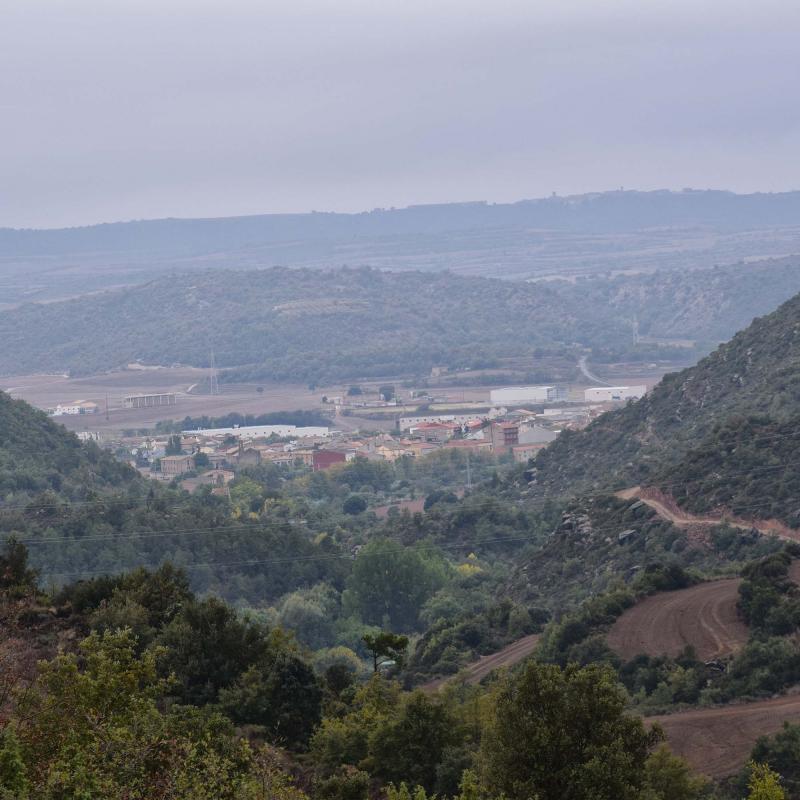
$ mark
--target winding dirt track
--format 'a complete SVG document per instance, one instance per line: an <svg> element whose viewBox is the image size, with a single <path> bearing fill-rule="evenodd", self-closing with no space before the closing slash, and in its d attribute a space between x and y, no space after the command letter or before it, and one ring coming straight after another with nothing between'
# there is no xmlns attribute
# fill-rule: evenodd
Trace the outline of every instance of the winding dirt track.
<svg viewBox="0 0 800 800"><path fill-rule="evenodd" d="M760 702L732 705L720 708L695 710L657 717L647 718L646 723L659 723L666 733L669 745L673 752L685 758L695 770L715 778L723 777L737 772L745 763L758 737L775 733L781 729L783 722L800 723L800 695L788 695Z"/></svg>
<svg viewBox="0 0 800 800"><path fill-rule="evenodd" d="M725 523L731 527L746 531L756 530L764 535L771 535L789 541L800 541L800 531L792 529L778 520L744 519L722 512L700 515L692 514L680 508L673 498L653 487L644 487L636 486L616 493L617 497L627 500L634 499L640 500L657 512L662 518L681 528L714 526Z"/></svg>
<svg viewBox="0 0 800 800"><path fill-rule="evenodd" d="M736 607L740 578L734 578L702 583L686 589L660 593L646 598L622 614L615 622L607 636L608 645L626 661L641 653L652 656L667 655L675 658L688 644L694 648L699 659L704 661L729 655L735 652L747 642L749 628L738 618Z"/></svg>
<svg viewBox="0 0 800 800"><path fill-rule="evenodd" d="M532 634L516 641L497 652L489 655L483 656L463 669L459 674L465 678L466 683L475 685L497 668L511 666L522 660L532 653L539 641L541 634ZM436 691L455 676L449 676L436 679L420 686L423 691L430 692Z"/></svg>

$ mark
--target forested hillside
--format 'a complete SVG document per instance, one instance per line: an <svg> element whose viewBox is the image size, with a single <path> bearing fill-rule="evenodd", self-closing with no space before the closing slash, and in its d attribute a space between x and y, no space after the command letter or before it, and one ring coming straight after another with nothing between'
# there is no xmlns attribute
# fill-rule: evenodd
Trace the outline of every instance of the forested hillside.
<svg viewBox="0 0 800 800"><path fill-rule="evenodd" d="M0 391L0 509L5 504L19 505L19 501L50 491L67 501L86 499L99 490L125 487L131 489L144 487L145 482L139 479L135 472L92 443L83 444L72 434L48 418L46 414L19 400L13 400L6 394Z"/></svg>
<svg viewBox="0 0 800 800"><path fill-rule="evenodd" d="M219 600L194 596L182 572L168 567L73 584L52 596L37 590L19 547L0 552L0 625L8 637L0 644L3 702L0 735L0 796L15 800L62 800L82 798L113 800L363 800L378 796L393 800L490 797L595 800L702 800L708 784L660 746L664 736L625 710L627 697L609 665L569 666L534 662L490 688L466 687L437 695L406 691L388 670L368 671L356 655L343 649L312 655L283 630L241 616ZM395 672L402 665L408 641L389 634ZM386 661L387 645L376 645L375 663Z"/></svg>
<svg viewBox="0 0 800 800"><path fill-rule="evenodd" d="M793 415L777 420L768 416L744 416L734 415L718 425L695 445L678 462L668 465L650 483L673 497L682 508L695 513L719 512L733 514L742 519L777 519L792 528L800 528L800 460L797 455L797 446L800 439L800 415Z"/></svg>
<svg viewBox="0 0 800 800"><path fill-rule="evenodd" d="M492 591L517 551L543 540L551 523L545 518L494 502L489 491L477 491L461 504L453 493L465 480L465 456L457 450L442 451L419 461L405 459L395 464L360 459L317 473L301 467L294 470L262 465L239 471L228 496L214 495L208 485L191 495L174 485L150 481L90 443L85 444L41 413L0 393L2 477L0 500L0 536L25 544L45 586L141 566L155 568L166 561L185 567L192 589L215 594L291 626L302 640L319 648L345 644L356 648L362 631L388 625L403 633L421 632L431 620L463 613L458 599L470 593L469 608L478 613L498 605ZM522 607L509 628L507 607L478 646L502 645L520 631L530 632L536 624ZM411 496L428 498L426 514L392 514L381 520L368 509ZM498 465L489 458L472 458L470 475L477 483L495 475Z"/></svg>
<svg viewBox="0 0 800 800"><path fill-rule="evenodd" d="M637 484L675 485L681 498L696 495L689 502L695 508L712 509L724 498L743 508L760 498L762 514L795 518L795 508L791 508L795 473L788 455L797 432L796 423L800 409L800 296L795 296L774 312L758 320L692 368L667 376L647 397L598 418L582 432L565 434L536 458L535 491L557 488L560 493L577 493L598 486L620 487ZM786 470L764 480L763 473L783 461L786 455Z"/></svg>
<svg viewBox="0 0 800 800"><path fill-rule="evenodd" d="M471 369L502 365L505 358L527 358L533 371L540 353L555 352L575 358L588 347L602 358L649 358L680 353L683 358L705 351L800 289L800 272L796 259L719 269L586 280L521 283L415 272L389 273L366 269L324 271L275 269L243 272L207 271L160 280L145 285L58 303L25 306L0 314L0 333L6 345L0 355L0 372L63 371L84 374L119 367L138 360L146 363L207 365L212 349L228 380L290 380L316 382L389 375L427 375L432 365ZM642 337L694 340L694 350L670 351L645 340L634 344L634 321Z"/></svg>

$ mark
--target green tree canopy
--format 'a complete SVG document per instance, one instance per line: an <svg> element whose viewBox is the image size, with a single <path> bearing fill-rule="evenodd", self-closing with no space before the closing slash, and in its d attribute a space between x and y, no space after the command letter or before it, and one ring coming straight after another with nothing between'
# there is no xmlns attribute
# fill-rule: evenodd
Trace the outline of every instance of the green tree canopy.
<svg viewBox="0 0 800 800"><path fill-rule="evenodd" d="M388 661L392 661L402 668L409 642L408 637L386 632L382 632L374 635L366 634L361 638L373 657L373 670L377 673L381 666Z"/></svg>
<svg viewBox="0 0 800 800"><path fill-rule="evenodd" d="M415 628L422 605L446 582L446 570L441 560L431 551L422 552L410 547L403 547L390 539L375 538L362 548L357 557L343 597L346 610L359 616L365 623L388 627L394 630L407 631Z"/></svg>
<svg viewBox="0 0 800 800"><path fill-rule="evenodd" d="M748 784L749 791L748 800L785 800L786 795L780 784L780 776L768 767L768 765L751 762L750 767L750 778Z"/></svg>
<svg viewBox="0 0 800 800"><path fill-rule="evenodd" d="M286 647L272 642L270 651L241 675L232 686L220 690L220 704L234 721L263 726L270 740L278 744L291 747L304 747L320 719L321 713L322 689L312 668L304 661Z"/></svg>
<svg viewBox="0 0 800 800"><path fill-rule="evenodd" d="M186 708L163 713L159 705L167 684L158 678L154 651L137 656L136 642L130 631L118 631L92 635L82 643L82 659L66 654L42 665L34 690L21 693L15 713L13 732L4 733L0 742L0 789L6 789L5 796L17 800L210 800L302 800L285 775L276 774L247 744L235 740L230 722L217 714Z"/></svg>
<svg viewBox="0 0 800 800"><path fill-rule="evenodd" d="M519 676L502 681L490 697L488 716L482 739L480 757L482 783L489 796L503 795L512 800L639 800L645 783L645 766L650 749L664 736L660 731L646 731L641 719L625 714L625 696L610 668L593 665L581 668L571 664L564 670L554 665L529 662Z"/></svg>
<svg viewBox="0 0 800 800"><path fill-rule="evenodd" d="M173 674L177 680L176 692L182 701L198 705L216 701L220 689L231 686L239 676L266 656L269 647L266 632L260 625L240 619L234 610L218 599L210 598L186 604L159 636L156 642L164 648L160 663L165 674Z"/></svg>

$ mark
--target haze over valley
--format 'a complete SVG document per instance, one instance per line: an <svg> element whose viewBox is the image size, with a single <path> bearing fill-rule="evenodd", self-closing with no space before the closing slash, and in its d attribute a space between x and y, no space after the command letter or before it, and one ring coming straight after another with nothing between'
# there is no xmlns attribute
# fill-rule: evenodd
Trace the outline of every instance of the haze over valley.
<svg viewBox="0 0 800 800"><path fill-rule="evenodd" d="M10 0L0 23L0 593L0 800L800 800L800 305L799 6L785 2L516 2L294 3Z"/></svg>

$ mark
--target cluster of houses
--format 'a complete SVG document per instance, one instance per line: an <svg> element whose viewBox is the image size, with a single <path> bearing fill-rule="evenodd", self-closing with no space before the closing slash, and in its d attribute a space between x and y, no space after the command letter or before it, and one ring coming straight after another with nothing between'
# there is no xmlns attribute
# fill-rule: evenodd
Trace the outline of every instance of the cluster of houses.
<svg viewBox="0 0 800 800"><path fill-rule="evenodd" d="M556 438L559 429L553 422L529 411L515 410L491 419L465 415L450 415L402 418L400 432L368 435L338 431L326 428L296 428L292 426L268 426L257 428L212 429L184 431L179 436L181 453L176 453L175 437L134 437L125 442L131 461L141 472L155 479L166 480L181 479L182 486L190 491L202 485L211 485L214 492L224 494L239 469L265 464L318 471L359 458L394 462L402 458L419 458L442 449L453 449L485 455L510 456L523 463ZM274 427L281 430L265 430Z"/></svg>
<svg viewBox="0 0 800 800"><path fill-rule="evenodd" d="M509 406L497 405L475 411L464 409L458 413L429 413L395 417L396 431L368 435L318 426L271 425L183 430L179 436L131 437L116 444L129 455L130 462L146 475L159 480L181 479L181 484L188 490L211 484L213 492L224 493L239 469L263 464L320 471L360 458L393 462L403 458L420 458L439 450L455 449L525 463L556 438L562 429L583 427L606 408L608 403L623 402L644 393L646 387L594 387L586 391L584 404L563 402L563 393L557 386L513 387L492 391L492 399L506 402ZM537 411L518 406L522 403L539 406ZM548 407L547 401L558 404Z"/></svg>

